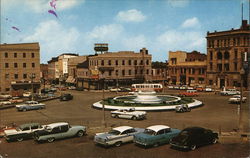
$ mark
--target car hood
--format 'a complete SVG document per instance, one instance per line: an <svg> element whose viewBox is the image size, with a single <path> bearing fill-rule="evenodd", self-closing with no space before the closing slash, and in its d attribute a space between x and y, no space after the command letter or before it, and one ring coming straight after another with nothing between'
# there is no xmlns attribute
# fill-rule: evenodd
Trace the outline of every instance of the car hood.
<svg viewBox="0 0 250 158"><path fill-rule="evenodd" d="M4 130L4 134L6 135L10 135L15 134L18 132L16 129L11 129L7 130Z"/></svg>

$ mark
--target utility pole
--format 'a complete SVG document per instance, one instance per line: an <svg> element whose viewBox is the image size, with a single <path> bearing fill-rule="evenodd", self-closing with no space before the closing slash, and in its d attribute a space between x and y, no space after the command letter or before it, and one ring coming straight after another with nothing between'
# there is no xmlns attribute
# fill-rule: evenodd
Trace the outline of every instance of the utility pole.
<svg viewBox="0 0 250 158"><path fill-rule="evenodd" d="M239 132L242 132L243 130L243 121L242 123L243 117L242 116L243 112L242 105L243 91L243 77L245 73L244 69L242 68L240 71L240 78L241 80L240 85L241 83L240 88L240 100L239 115L239 123L238 124Z"/></svg>

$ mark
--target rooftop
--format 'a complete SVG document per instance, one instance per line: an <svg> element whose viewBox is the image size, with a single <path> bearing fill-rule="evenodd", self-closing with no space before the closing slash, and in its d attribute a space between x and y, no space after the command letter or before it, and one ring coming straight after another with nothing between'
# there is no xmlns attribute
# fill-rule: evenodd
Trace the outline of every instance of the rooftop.
<svg viewBox="0 0 250 158"><path fill-rule="evenodd" d="M170 128L169 126L163 125L155 125L153 126L147 127L147 129L154 130L152 131L158 132L158 131L163 129Z"/></svg>
<svg viewBox="0 0 250 158"><path fill-rule="evenodd" d="M126 126L121 126L119 127L113 128L113 130L116 130L121 132L121 133L126 130L129 129L133 128L134 127Z"/></svg>

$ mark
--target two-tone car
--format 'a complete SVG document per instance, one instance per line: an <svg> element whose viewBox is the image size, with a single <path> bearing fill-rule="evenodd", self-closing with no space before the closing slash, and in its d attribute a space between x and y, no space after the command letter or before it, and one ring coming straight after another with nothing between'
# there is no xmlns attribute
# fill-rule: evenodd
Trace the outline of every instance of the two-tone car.
<svg viewBox="0 0 250 158"><path fill-rule="evenodd" d="M145 119L146 117L146 112L144 111L135 111L135 109L133 108L129 108L131 109L121 109L113 111L111 111L111 116L115 118L123 118L127 119L138 120Z"/></svg>
<svg viewBox="0 0 250 158"><path fill-rule="evenodd" d="M184 129L179 133L179 134L170 141L171 146L173 147L190 150L195 150L197 147L208 144L214 144L218 142L218 133L211 131L213 130L203 128L201 127L189 127Z"/></svg>
<svg viewBox="0 0 250 158"><path fill-rule="evenodd" d="M39 103L36 101L27 101L23 104L16 105L16 109L19 111L25 111L32 110L43 109L45 108L45 104L41 103Z"/></svg>
<svg viewBox="0 0 250 158"><path fill-rule="evenodd" d="M9 142L10 141L23 141L25 139L29 139L33 137L33 133L37 131L42 130L44 126L43 126L38 123L31 123L27 124L24 124L12 129L4 130L4 135L5 139Z"/></svg>
<svg viewBox="0 0 250 158"><path fill-rule="evenodd" d="M144 131L144 129L140 128L135 128L128 126L122 126L114 128L108 132L102 133L97 133L94 138L94 141L95 143L106 147L111 146L113 145L117 147L124 143L131 142L133 141L134 135L135 135Z"/></svg>
<svg viewBox="0 0 250 158"><path fill-rule="evenodd" d="M46 141L50 143L58 139L61 139L76 136L80 137L86 134L86 128L87 127L78 125L72 126L68 124L70 123L64 122L60 122L58 123L53 123L45 126L44 129L36 132L34 132L34 139L38 142L42 142Z"/></svg>
<svg viewBox="0 0 250 158"><path fill-rule="evenodd" d="M156 147L160 145L169 143L169 142L173 137L177 136L180 132L180 130L178 129L168 127L170 126L162 125L155 125L153 126L147 127L144 132L140 133L135 135L134 140L135 144L140 145L145 147L149 147L152 146Z"/></svg>
<svg viewBox="0 0 250 158"><path fill-rule="evenodd" d="M233 97L229 98L228 102L231 103L240 103L241 99L241 95L234 95ZM242 102L245 103L247 99L246 97L242 96Z"/></svg>

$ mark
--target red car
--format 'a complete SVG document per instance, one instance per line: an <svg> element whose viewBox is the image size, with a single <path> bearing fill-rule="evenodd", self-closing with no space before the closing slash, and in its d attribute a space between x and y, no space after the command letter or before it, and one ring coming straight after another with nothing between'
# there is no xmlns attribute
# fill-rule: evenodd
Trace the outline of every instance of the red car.
<svg viewBox="0 0 250 158"><path fill-rule="evenodd" d="M181 92L180 91L179 96L184 97L191 97L198 96L199 95L196 90L188 90L185 92Z"/></svg>

